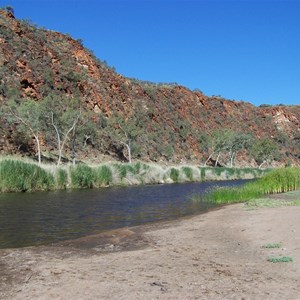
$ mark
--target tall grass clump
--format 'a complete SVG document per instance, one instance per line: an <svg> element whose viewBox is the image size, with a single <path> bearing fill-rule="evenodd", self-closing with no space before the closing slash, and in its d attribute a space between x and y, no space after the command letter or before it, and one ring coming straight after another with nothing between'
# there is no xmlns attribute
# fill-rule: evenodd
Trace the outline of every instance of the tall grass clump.
<svg viewBox="0 0 300 300"><path fill-rule="evenodd" d="M221 175L224 170L224 168L222 167L214 167L216 168L212 168L214 174L218 176L222 176Z"/></svg>
<svg viewBox="0 0 300 300"><path fill-rule="evenodd" d="M184 174L187 178L189 181L193 181L193 172L192 168L188 167L182 167L181 170L182 170Z"/></svg>
<svg viewBox="0 0 300 300"><path fill-rule="evenodd" d="M260 179L259 183L264 192L264 194L269 194L286 192L295 190L299 188L300 188L300 168L293 167L289 167L287 168L283 168L272 171L264 176L264 177Z"/></svg>
<svg viewBox="0 0 300 300"><path fill-rule="evenodd" d="M112 171L110 167L106 165L102 165L104 166L97 167L95 170L95 179L94 184L97 188L98 187L105 185L107 186L108 185L112 182L113 176L113 175Z"/></svg>
<svg viewBox="0 0 300 300"><path fill-rule="evenodd" d="M171 168L170 173L170 178L171 178L173 182L178 182L179 180L179 170L174 168Z"/></svg>
<svg viewBox="0 0 300 300"><path fill-rule="evenodd" d="M0 162L0 190L3 192L23 192L27 191L48 190L52 189L54 186L54 177L49 173L45 170L35 164L27 163L16 160L7 159Z"/></svg>
<svg viewBox="0 0 300 300"><path fill-rule="evenodd" d="M137 162L133 163L115 163L111 166L114 171L113 176L113 183L116 184L124 184L124 183L132 185L133 184L140 184L146 182L147 182L148 173L152 170L151 166L145 163L140 162Z"/></svg>
<svg viewBox="0 0 300 300"><path fill-rule="evenodd" d="M116 169L121 180L127 176L127 166L124 164L113 164L113 167Z"/></svg>
<svg viewBox="0 0 300 300"><path fill-rule="evenodd" d="M71 177L72 188L92 188L94 185L95 174L93 169L91 167L81 164L78 165L70 169Z"/></svg>
<svg viewBox="0 0 300 300"><path fill-rule="evenodd" d="M217 188L208 193L205 198L207 200L216 204L222 204L235 203L242 202L261 197L263 194L260 188L254 183L248 183L250 184L246 184L242 187L237 187L233 188L227 187Z"/></svg>
<svg viewBox="0 0 300 300"><path fill-rule="evenodd" d="M216 188L206 195L206 200L212 202L216 204L221 204L243 202L254 199L257 199L265 195L284 192L292 191L300 188L300 168L282 168L271 171L265 175L261 178L253 182L248 183L241 187L231 188ZM194 195L192 198L196 200L201 196Z"/></svg>
<svg viewBox="0 0 300 300"><path fill-rule="evenodd" d="M205 167L201 167L199 168L200 172L201 180L204 181L205 179L206 173L205 175L206 171L206 168Z"/></svg>
<svg viewBox="0 0 300 300"><path fill-rule="evenodd" d="M66 170L61 168L57 170L55 178L56 180L56 187L59 189L66 189L68 185L68 174Z"/></svg>

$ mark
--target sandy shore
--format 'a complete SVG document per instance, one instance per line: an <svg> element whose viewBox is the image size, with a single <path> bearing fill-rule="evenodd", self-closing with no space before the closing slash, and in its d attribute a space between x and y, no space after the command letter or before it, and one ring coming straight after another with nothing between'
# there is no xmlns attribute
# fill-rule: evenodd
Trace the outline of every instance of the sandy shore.
<svg viewBox="0 0 300 300"><path fill-rule="evenodd" d="M248 211L242 203L225 207L205 214L179 220L113 231L51 246L0 250L0 299L186 299L300 299L300 207L266 208ZM266 261L269 256L291 256L294 262L284 263L273 263ZM269 249L261 247L269 243L281 243L282 247L278 249Z"/></svg>

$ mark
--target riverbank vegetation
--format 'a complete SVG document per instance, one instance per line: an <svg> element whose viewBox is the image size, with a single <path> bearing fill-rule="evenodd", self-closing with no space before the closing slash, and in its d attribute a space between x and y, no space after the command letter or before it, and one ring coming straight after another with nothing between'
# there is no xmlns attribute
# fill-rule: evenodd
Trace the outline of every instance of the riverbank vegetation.
<svg viewBox="0 0 300 300"><path fill-rule="evenodd" d="M241 187L233 188L217 188L208 193L205 197L205 201L212 202L216 204L224 204L244 202L261 198L266 195L286 192L293 191L300 189L300 168L292 167L287 168L282 168L271 171L260 178L254 182L250 182ZM196 201L200 200L203 201L202 197L194 194L193 199Z"/></svg>
<svg viewBox="0 0 300 300"><path fill-rule="evenodd" d="M113 162L94 166L85 164L69 165L60 166L54 165L38 164L34 162L9 158L5 158L0 161L0 191L5 192L17 192L43 190L48 190L74 188L97 188L106 186L125 185L176 183L198 181L248 179L260 177L268 171L259 169L243 168L221 168L190 166L186 165L180 166L163 166L156 164L150 164L141 162L129 163L119 163Z"/></svg>

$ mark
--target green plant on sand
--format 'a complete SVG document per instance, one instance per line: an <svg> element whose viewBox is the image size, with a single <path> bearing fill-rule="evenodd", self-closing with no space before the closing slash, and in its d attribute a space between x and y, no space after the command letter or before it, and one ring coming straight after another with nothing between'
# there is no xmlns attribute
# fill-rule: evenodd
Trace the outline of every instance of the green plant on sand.
<svg viewBox="0 0 300 300"><path fill-rule="evenodd" d="M262 248L266 248L270 249L277 248L281 248L282 247L281 243L269 243L264 245L263 244Z"/></svg>
<svg viewBox="0 0 300 300"><path fill-rule="evenodd" d="M284 256L280 257L270 257L267 259L268 261L273 263L288 262L292 262L293 260L293 258L289 256Z"/></svg>

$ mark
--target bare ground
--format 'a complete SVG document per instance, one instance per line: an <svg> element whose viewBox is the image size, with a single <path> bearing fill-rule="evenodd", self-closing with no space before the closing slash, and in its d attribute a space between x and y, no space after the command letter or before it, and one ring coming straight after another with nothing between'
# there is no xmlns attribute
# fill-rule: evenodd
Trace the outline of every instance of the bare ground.
<svg viewBox="0 0 300 300"><path fill-rule="evenodd" d="M300 206L288 207L267 208L256 210L246 210L243 204L228 206L200 215L169 222L157 223L139 227L116 230L50 246L0 250L0 299L186 299L300 299ZM269 256L292 256L293 262L287 263L273 263L266 261ZM282 247L278 249L269 249L261 247L269 243L281 243Z"/></svg>

